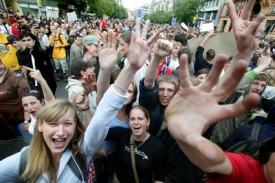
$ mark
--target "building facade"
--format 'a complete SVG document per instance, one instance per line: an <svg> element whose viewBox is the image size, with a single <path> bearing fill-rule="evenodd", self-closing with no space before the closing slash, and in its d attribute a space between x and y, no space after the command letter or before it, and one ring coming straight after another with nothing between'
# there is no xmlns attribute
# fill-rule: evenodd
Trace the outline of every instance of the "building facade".
<svg viewBox="0 0 275 183"><path fill-rule="evenodd" d="M38 19L41 16L48 18L46 19L53 18L57 18L59 15L59 9L56 2L55 2L48 0L36 0L38 1L30 0L2 0L3 8L5 9L8 7L12 7L10 8L14 11L12 12L17 12L18 14L23 15L28 13L34 17Z"/></svg>
<svg viewBox="0 0 275 183"><path fill-rule="evenodd" d="M275 28L274 30L275 22L275 0L257 0L254 6L253 10L254 14L253 17L255 18L259 12L265 15L266 17L265 37L275 37ZM228 9L226 5L224 5L222 9L222 11L220 19L217 27L216 30L220 32L227 32L232 30L231 22L229 17L229 13ZM245 0L240 0L238 1L233 1L235 2L236 10L237 15L240 16L241 15L241 11L244 6L246 2Z"/></svg>

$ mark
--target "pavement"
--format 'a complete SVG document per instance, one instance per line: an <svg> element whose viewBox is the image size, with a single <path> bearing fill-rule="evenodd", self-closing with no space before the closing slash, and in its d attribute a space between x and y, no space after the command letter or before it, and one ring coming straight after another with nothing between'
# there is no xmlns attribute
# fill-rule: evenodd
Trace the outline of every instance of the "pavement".
<svg viewBox="0 0 275 183"><path fill-rule="evenodd" d="M57 86L57 87L55 95L56 98L68 98L68 93L65 89L65 88L68 83L69 82L65 82L64 79L63 80L57 81L56 80Z"/></svg>

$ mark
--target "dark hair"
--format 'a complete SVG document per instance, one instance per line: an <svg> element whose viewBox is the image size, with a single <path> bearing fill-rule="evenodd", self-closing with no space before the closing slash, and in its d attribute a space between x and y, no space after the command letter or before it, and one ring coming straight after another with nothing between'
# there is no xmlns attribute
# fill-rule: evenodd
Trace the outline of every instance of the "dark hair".
<svg viewBox="0 0 275 183"><path fill-rule="evenodd" d="M186 47L181 49L178 51L178 57L179 59L182 54L187 54L188 58L188 63L189 65L192 61L192 53L190 49Z"/></svg>
<svg viewBox="0 0 275 183"><path fill-rule="evenodd" d="M187 38L185 34L183 33L179 33L181 34L177 34L175 37L175 41L179 42L183 45L181 46L187 46Z"/></svg>
<svg viewBox="0 0 275 183"><path fill-rule="evenodd" d="M35 41L35 46L41 47L39 41L38 42L38 37L30 32L31 31L23 31L22 33L21 31L19 38L20 36L21 41L23 39L21 38L28 37L29 37Z"/></svg>
<svg viewBox="0 0 275 183"><path fill-rule="evenodd" d="M42 101L44 98L43 94L38 90L27 90L29 91L25 91L22 96L22 98L25 97L29 96L33 96L37 98L38 100Z"/></svg>
<svg viewBox="0 0 275 183"><path fill-rule="evenodd" d="M145 109L145 107L141 105L137 105L133 107L130 112L135 109L139 109L144 112L146 118L149 119L150 119L150 115L147 109L146 107Z"/></svg>
<svg viewBox="0 0 275 183"><path fill-rule="evenodd" d="M196 73L195 77L196 76L197 77L201 74L209 74L210 70L206 68L204 68L200 70Z"/></svg>
<svg viewBox="0 0 275 183"><path fill-rule="evenodd" d="M95 59L87 61L87 62L82 59L84 58L76 58L75 60L74 58L72 65L70 67L72 76L73 74L75 79L80 79L81 75L81 71L86 71L86 69L91 67L95 65L96 61Z"/></svg>
<svg viewBox="0 0 275 183"><path fill-rule="evenodd" d="M132 101L128 104L126 105L125 114L128 115L129 115L130 112L132 108L134 102L136 101L138 92L137 86L135 81L134 80L130 83L133 85L133 97Z"/></svg>
<svg viewBox="0 0 275 183"><path fill-rule="evenodd" d="M268 162L272 153L275 152L275 137L272 137L271 139L267 141L261 146L259 151L259 155L254 158L256 159L262 164L264 164Z"/></svg>
<svg viewBox="0 0 275 183"><path fill-rule="evenodd" d="M215 55L215 51L213 49L209 49L206 53L206 57L209 61L210 60L214 59Z"/></svg>

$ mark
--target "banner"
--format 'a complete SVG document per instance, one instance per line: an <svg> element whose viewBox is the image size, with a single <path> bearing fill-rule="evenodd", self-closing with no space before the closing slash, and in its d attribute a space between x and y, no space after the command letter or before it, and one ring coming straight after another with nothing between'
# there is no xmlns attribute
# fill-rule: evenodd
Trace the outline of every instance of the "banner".
<svg viewBox="0 0 275 183"><path fill-rule="evenodd" d="M213 59L215 60L219 54L223 53L229 56L231 56L235 55L237 49L235 39L233 33L234 32L224 32L222 33L218 33L214 36L208 39L203 47L204 47L204 58L206 58L206 57L205 53L210 49L214 49L216 53L216 57ZM195 56L198 46L200 43L205 37L198 37L200 38L193 39L189 39L188 42L188 46L193 54L192 55L192 61L195 61Z"/></svg>
<svg viewBox="0 0 275 183"><path fill-rule="evenodd" d="M214 30L214 23L212 22L208 22L210 23L205 23L201 24L200 30L201 32L205 32Z"/></svg>
<svg viewBox="0 0 275 183"><path fill-rule="evenodd" d="M68 21L76 21L77 20L77 16L75 12L70 12L72 13L67 13Z"/></svg>

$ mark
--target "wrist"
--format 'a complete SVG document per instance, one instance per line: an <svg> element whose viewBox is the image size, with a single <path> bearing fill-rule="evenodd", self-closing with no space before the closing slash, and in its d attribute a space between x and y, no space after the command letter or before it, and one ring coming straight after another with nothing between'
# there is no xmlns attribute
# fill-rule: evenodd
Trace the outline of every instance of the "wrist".
<svg viewBox="0 0 275 183"><path fill-rule="evenodd" d="M90 109L90 106L87 107L83 109L80 110L84 111L82 112L87 111Z"/></svg>
<svg viewBox="0 0 275 183"><path fill-rule="evenodd" d="M29 122L30 121L26 120L25 119L24 124L28 124Z"/></svg>

